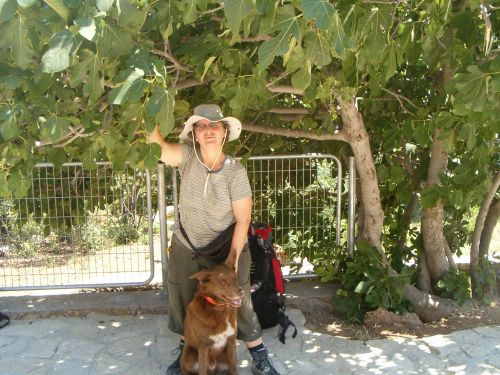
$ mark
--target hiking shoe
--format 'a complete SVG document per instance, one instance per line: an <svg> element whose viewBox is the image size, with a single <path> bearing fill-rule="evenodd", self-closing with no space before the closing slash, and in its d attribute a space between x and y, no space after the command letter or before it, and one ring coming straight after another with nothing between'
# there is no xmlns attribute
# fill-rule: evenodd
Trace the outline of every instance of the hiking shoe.
<svg viewBox="0 0 500 375"><path fill-rule="evenodd" d="M252 375L280 375L274 367L268 353L267 349L265 349L251 354L253 358L252 369Z"/></svg>
<svg viewBox="0 0 500 375"><path fill-rule="evenodd" d="M167 369L166 375L182 375L181 367L180 362L182 351L184 346L185 345L181 343L178 348L177 348L172 351L172 355L174 355L178 354L178 356L176 359Z"/></svg>

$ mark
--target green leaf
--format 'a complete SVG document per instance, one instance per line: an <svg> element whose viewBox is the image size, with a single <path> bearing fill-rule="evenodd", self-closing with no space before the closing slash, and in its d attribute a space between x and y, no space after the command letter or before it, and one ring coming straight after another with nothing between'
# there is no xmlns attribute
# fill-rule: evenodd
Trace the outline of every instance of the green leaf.
<svg viewBox="0 0 500 375"><path fill-rule="evenodd" d="M114 0L97 0L96 3L98 9L103 12L107 13L112 6L114 2Z"/></svg>
<svg viewBox="0 0 500 375"><path fill-rule="evenodd" d="M136 102L140 100L144 94L144 90L147 86L147 82L143 78L145 73L141 70L136 68L137 69L128 69L124 72L126 75L126 80L121 83L117 87L113 88L110 94L110 101L114 104L120 105L129 102Z"/></svg>
<svg viewBox="0 0 500 375"><path fill-rule="evenodd" d="M128 160L129 152L131 149L131 145L128 143L123 143L116 147L115 147L107 152L108 158L112 162L113 166L113 170L117 170L120 171L126 169L126 164Z"/></svg>
<svg viewBox="0 0 500 375"><path fill-rule="evenodd" d="M133 138L137 129L141 127L144 124L146 131L150 132L154 129L155 125L154 121L151 121L146 115L144 105L143 103L134 103L132 104L128 104L123 107L123 111L121 116L120 123L122 126L127 128L127 134L129 140Z"/></svg>
<svg viewBox="0 0 500 375"><path fill-rule="evenodd" d="M421 200L423 209L424 208L430 208L434 207L441 198L441 189L443 188L437 185L433 185L435 186L430 186L425 187L422 191Z"/></svg>
<svg viewBox="0 0 500 375"><path fill-rule="evenodd" d="M385 80L387 81L395 74L397 67L397 55L395 46L392 43L391 46L387 49L386 54L384 61L385 75Z"/></svg>
<svg viewBox="0 0 500 375"><path fill-rule="evenodd" d="M20 198L25 197L31 185L31 181L19 171L14 171L9 175L8 180L8 190L13 193L15 198Z"/></svg>
<svg viewBox="0 0 500 375"><path fill-rule="evenodd" d="M194 22L198 17L198 12L196 6L196 0L186 0L181 3L181 10L183 15L182 18L184 24L188 25Z"/></svg>
<svg viewBox="0 0 500 375"><path fill-rule="evenodd" d="M65 6L66 6L71 9L75 9L82 5L81 4L83 0L63 0Z"/></svg>
<svg viewBox="0 0 500 375"><path fill-rule="evenodd" d="M97 168L96 161L100 161L98 159L99 154L98 151L98 147L96 147L96 144L92 144L91 147L87 147L80 157L80 161L82 162L83 166L86 170L94 170Z"/></svg>
<svg viewBox="0 0 500 375"><path fill-rule="evenodd" d="M134 32L139 32L144 24L148 12L146 6L143 11L140 10L128 0L117 0L116 6L118 10L119 16L120 26L125 28Z"/></svg>
<svg viewBox="0 0 500 375"><path fill-rule="evenodd" d="M69 19L70 13L69 9L65 5L63 0L44 0L45 3L65 21L67 22Z"/></svg>
<svg viewBox="0 0 500 375"><path fill-rule="evenodd" d="M215 56L212 56L208 58L204 65L204 70L202 75L200 79L200 81L204 81L203 80L210 66L216 58Z"/></svg>
<svg viewBox="0 0 500 375"><path fill-rule="evenodd" d="M355 293L362 294L366 292L371 283L370 282L360 281L357 285L354 291Z"/></svg>
<svg viewBox="0 0 500 375"><path fill-rule="evenodd" d="M10 140L16 137L20 134L20 130L16 122L16 119L14 114L9 108L5 107L0 109L0 134L4 141Z"/></svg>
<svg viewBox="0 0 500 375"><path fill-rule="evenodd" d="M63 148L51 148L53 149L49 149L46 155L47 159L48 162L53 163L55 168L58 169L66 162L68 161L68 156L64 150Z"/></svg>
<svg viewBox="0 0 500 375"><path fill-rule="evenodd" d="M293 73L300 69L304 66L304 62L306 58L304 54L304 50L298 46L294 48L293 48L287 56L289 56L287 61L286 62L286 71L289 73Z"/></svg>
<svg viewBox="0 0 500 375"><path fill-rule="evenodd" d="M467 147L469 151L472 151L474 148L476 144L476 131L474 123L472 123L469 125L469 129L467 141Z"/></svg>
<svg viewBox="0 0 500 375"><path fill-rule="evenodd" d="M4 25L2 25L3 31L0 35L0 49L11 49L12 53L11 57L16 65L23 70L27 68L31 62L34 54L28 28L25 20L20 17L14 17Z"/></svg>
<svg viewBox="0 0 500 375"><path fill-rule="evenodd" d="M70 125L68 120L57 117L51 117L43 124L41 134L44 139L49 139L52 141L57 141L61 139L64 134L66 134Z"/></svg>
<svg viewBox="0 0 500 375"><path fill-rule="evenodd" d="M155 169L157 166L159 159L161 155L161 148L158 144L154 143L149 145L148 146L144 155L144 167L148 169Z"/></svg>
<svg viewBox="0 0 500 375"><path fill-rule="evenodd" d="M73 52L75 51L77 44L73 35L67 30L62 30L54 35L48 42L49 47L42 57L42 70L47 73L54 73L63 70L69 66L71 62Z"/></svg>
<svg viewBox="0 0 500 375"><path fill-rule="evenodd" d="M224 3L224 13L226 17L228 25L232 32L235 36L239 36L240 32L239 33L241 23L244 18L251 14L254 8L254 4L252 0L225 0Z"/></svg>
<svg viewBox="0 0 500 375"><path fill-rule="evenodd" d="M492 92L496 93L500 93L500 75L498 74L492 77L492 78L490 87Z"/></svg>
<svg viewBox="0 0 500 375"><path fill-rule="evenodd" d="M268 40L261 44L258 50L258 54L259 62L261 69L267 68L273 61L275 56L285 54L288 50L288 37L290 36L285 33L279 33L278 37Z"/></svg>
<svg viewBox="0 0 500 375"><path fill-rule="evenodd" d="M28 8L36 4L38 4L38 1L36 0L17 0L18 5L23 8Z"/></svg>
<svg viewBox="0 0 500 375"><path fill-rule="evenodd" d="M98 38L96 25L93 19L91 18L78 18L73 21L75 24L79 26L79 31L78 29L79 34L88 40L93 41L91 42L96 42Z"/></svg>
<svg viewBox="0 0 500 375"><path fill-rule="evenodd" d="M104 67L99 57L89 50L79 50L82 60L72 68L72 73L70 79L70 86L74 88L84 82L83 89L83 94L93 102L100 98L100 97L104 91Z"/></svg>
<svg viewBox="0 0 500 375"><path fill-rule="evenodd" d="M454 16L450 23L450 25L454 30L458 38L468 45L472 43L476 37L476 29L473 17L473 13L466 11L462 11Z"/></svg>
<svg viewBox="0 0 500 375"><path fill-rule="evenodd" d="M267 40L261 44L258 50L258 59L261 70L267 68L272 62L275 56L283 55L289 50L289 45L288 41L292 35L298 40L300 36L300 31L294 11L293 7L289 6L285 6L281 8L277 18L277 23L270 29L266 32L271 33L277 30L280 30L279 34L271 40Z"/></svg>
<svg viewBox="0 0 500 375"><path fill-rule="evenodd" d="M99 53L106 57L117 57L129 54L132 49L134 45L133 40L131 34L123 29L121 29L110 21L107 21L103 26L102 34L99 39L97 43Z"/></svg>
<svg viewBox="0 0 500 375"><path fill-rule="evenodd" d="M489 74L482 71L478 65L471 65L467 67L467 73L463 73L457 74L454 80L454 86L461 94L456 96L454 104L457 110L463 113L470 111L480 112L484 109L488 102L487 82L490 78Z"/></svg>
<svg viewBox="0 0 500 375"><path fill-rule="evenodd" d="M17 4L16 0L0 0L0 24L1 24L13 18L16 13L17 9Z"/></svg>
<svg viewBox="0 0 500 375"><path fill-rule="evenodd" d="M311 59L314 65L320 68L327 65L331 62L330 49L330 41L321 33L315 32L317 33L312 32L304 35L304 42L306 53L307 58Z"/></svg>
<svg viewBox="0 0 500 375"><path fill-rule="evenodd" d="M352 49L352 42L346 35L343 27L342 22L337 12L335 12L331 26L329 34L332 40L333 44L333 48L332 55L334 55L341 59L345 59L345 49Z"/></svg>
<svg viewBox="0 0 500 375"><path fill-rule="evenodd" d="M8 199L12 197L8 188L8 173L4 171L0 171L0 198Z"/></svg>
<svg viewBox="0 0 500 375"><path fill-rule="evenodd" d="M336 11L334 5L328 0L302 0L302 6L304 17L307 19L316 19L316 24L319 29L324 31L331 27L334 22L334 18Z"/></svg>
<svg viewBox="0 0 500 375"><path fill-rule="evenodd" d="M169 134L172 129L173 129L175 120L174 115L174 111L175 103L174 94L168 90L164 90L156 86L151 97L148 101L145 108L146 114L151 117L154 117L159 124L161 133L165 135Z"/></svg>
<svg viewBox="0 0 500 375"><path fill-rule="evenodd" d="M304 90L304 89L308 87L311 81L311 63L308 59L307 61L306 59L305 64L303 63L301 68L296 72L293 74L291 79L292 87Z"/></svg>
<svg viewBox="0 0 500 375"><path fill-rule="evenodd" d="M384 51L385 47L386 38L384 33L386 26L383 17L379 8L374 7L369 15L364 28L362 32L366 39L363 45L364 52L367 56L369 60L376 62Z"/></svg>

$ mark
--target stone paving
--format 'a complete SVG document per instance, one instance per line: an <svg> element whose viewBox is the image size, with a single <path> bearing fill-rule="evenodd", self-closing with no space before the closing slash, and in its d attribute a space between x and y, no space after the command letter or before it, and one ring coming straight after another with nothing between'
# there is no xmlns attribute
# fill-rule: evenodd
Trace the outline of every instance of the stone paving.
<svg viewBox="0 0 500 375"><path fill-rule="evenodd" d="M11 321L11 324L0 330L0 375L64 374L78 375L119 374L150 375L164 374L169 364L175 357L171 352L176 346L179 340L167 330L167 318L165 314L145 314L116 316L90 312L84 317L26 318ZM283 375L336 374L500 374L500 326L486 327L418 339L395 338L363 341L343 339L310 331L304 328L305 318L299 310L291 309L287 312L300 331L294 340L288 334L285 346L276 339L277 328L265 330L264 339L273 357L274 364ZM250 358L243 344L238 343L239 375L251 374Z"/></svg>

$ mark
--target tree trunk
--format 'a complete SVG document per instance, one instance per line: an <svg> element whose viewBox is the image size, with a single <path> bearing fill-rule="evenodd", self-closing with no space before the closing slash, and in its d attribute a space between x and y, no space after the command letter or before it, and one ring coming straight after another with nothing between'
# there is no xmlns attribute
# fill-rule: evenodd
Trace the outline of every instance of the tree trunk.
<svg viewBox="0 0 500 375"><path fill-rule="evenodd" d="M425 253L422 253L418 261L417 272L417 286L420 291L428 293L432 293L432 286L426 258Z"/></svg>
<svg viewBox="0 0 500 375"><path fill-rule="evenodd" d="M401 226L404 230L404 234L399 238L397 242L398 248L402 251L404 251L406 247L406 241L409 229L411 225L412 220L415 213L418 201L418 194L413 193L411 199L406 206L403 214L400 220Z"/></svg>
<svg viewBox="0 0 500 375"><path fill-rule="evenodd" d="M354 97L345 102L340 96L336 96L340 106L340 111L343 122L343 132L352 149L354 155L361 186L361 198L363 202L364 212L364 218L362 226L363 230L361 234L362 239L366 240L378 248L385 261L385 255L381 249L381 238L384 216L381 204L379 186L374 162L369 141L369 137L363 122L362 116L357 110Z"/></svg>
<svg viewBox="0 0 500 375"><path fill-rule="evenodd" d="M415 313L416 313L423 322L430 322L437 321L454 313L458 308L458 304L454 301L429 294L423 292L411 285L408 284L404 286L404 297L409 300Z"/></svg>
<svg viewBox="0 0 500 375"><path fill-rule="evenodd" d="M479 253L479 245L484 226L485 221L492 202L495 196L496 192L500 186L500 172L497 172L492 184L483 201L476 219L472 240L470 256L470 269L472 293L473 298L482 298L484 297L483 293L484 289L481 282L480 273L481 271L479 261L480 260Z"/></svg>
<svg viewBox="0 0 500 375"><path fill-rule="evenodd" d="M445 251L445 239L443 231L443 202L439 200L434 207L424 208L422 212L421 229L423 238L424 250L426 256L429 272L433 285L439 281L449 270L449 265ZM431 155L426 185L433 186L440 183L440 175L446 170L448 154L444 147L443 142L439 139L440 129L435 129L433 135L433 141L431 149Z"/></svg>
<svg viewBox="0 0 500 375"><path fill-rule="evenodd" d="M479 249L479 258L487 256L489 252L489 248L494 229L497 223L500 212L500 199L495 198L491 205L486 218L480 240Z"/></svg>
<svg viewBox="0 0 500 375"><path fill-rule="evenodd" d="M363 231L362 238L377 247L383 258L383 266L388 267L387 259L381 247L381 238L384 215L382 208L375 166L370 147L369 140L362 118L356 107L354 97L348 103L338 96L336 98L340 105L340 111L343 122L343 132L353 151L361 186L361 197L364 209ZM412 285L406 284L404 288L404 296L412 305L413 309L423 322L435 321L452 314L457 308L457 304L453 301L445 299L422 292ZM389 266L389 274L398 274Z"/></svg>

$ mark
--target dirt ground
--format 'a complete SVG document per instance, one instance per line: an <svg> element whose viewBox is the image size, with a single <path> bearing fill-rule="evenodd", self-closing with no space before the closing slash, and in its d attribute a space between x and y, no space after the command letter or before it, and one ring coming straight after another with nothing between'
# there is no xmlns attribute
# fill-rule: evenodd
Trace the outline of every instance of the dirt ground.
<svg viewBox="0 0 500 375"><path fill-rule="evenodd" d="M372 327L368 327L364 325L348 323L340 318L328 305L324 305L318 309L317 305L313 312L307 308L302 308L298 306L304 314L306 318L306 328L315 331L338 337L342 337L351 339L366 340L378 338L398 337L417 338L441 334L445 335L456 331L491 325L500 325L500 298L495 297L489 305L481 305L471 302L467 302L461 306L458 312L452 316L437 322L430 323L426 323L416 329L403 326L399 324L379 325Z"/></svg>

